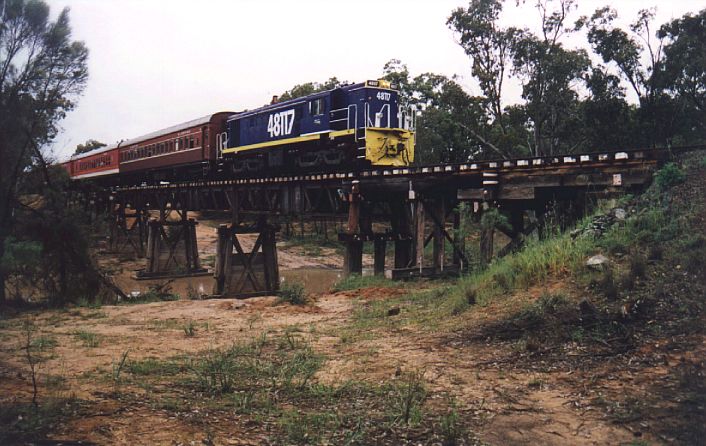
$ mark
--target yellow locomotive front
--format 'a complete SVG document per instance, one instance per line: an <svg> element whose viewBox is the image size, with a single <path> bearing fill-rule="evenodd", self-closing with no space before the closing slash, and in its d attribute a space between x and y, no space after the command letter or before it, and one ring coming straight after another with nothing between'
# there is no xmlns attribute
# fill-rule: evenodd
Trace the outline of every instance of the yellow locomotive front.
<svg viewBox="0 0 706 446"><path fill-rule="evenodd" d="M392 84L384 80L366 81L360 92L356 89L351 89L349 93L349 100L351 104L363 103L361 119L364 124L356 130L364 136L365 159L373 165L386 166L408 166L414 161L415 134L415 117L414 110L410 107L400 103L399 93Z"/></svg>

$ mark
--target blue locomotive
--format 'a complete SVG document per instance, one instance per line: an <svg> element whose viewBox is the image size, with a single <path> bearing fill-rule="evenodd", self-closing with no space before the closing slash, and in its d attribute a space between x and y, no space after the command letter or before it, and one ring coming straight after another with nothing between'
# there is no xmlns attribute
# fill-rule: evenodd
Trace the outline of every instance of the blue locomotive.
<svg viewBox="0 0 706 446"><path fill-rule="evenodd" d="M219 145L222 158L229 161L232 171L236 173L285 170L302 170L334 168L338 166L359 167L369 165L396 166L407 166L414 160L414 113L410 108L400 105L394 85L384 80L370 80L363 83L344 85L336 88L233 115L227 121L225 133L220 136Z"/></svg>

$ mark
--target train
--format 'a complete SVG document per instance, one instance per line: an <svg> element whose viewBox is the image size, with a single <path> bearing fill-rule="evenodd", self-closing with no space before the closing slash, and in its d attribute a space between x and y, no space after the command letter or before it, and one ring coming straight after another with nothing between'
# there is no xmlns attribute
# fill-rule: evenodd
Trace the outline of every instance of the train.
<svg viewBox="0 0 706 446"><path fill-rule="evenodd" d="M222 111L144 135L73 156L62 164L72 180L97 182L106 185L129 185L204 179L226 179L244 176L360 169L372 166L409 166L414 160L415 134L415 114L412 108L401 103L396 85L384 80L368 80L361 83L342 85L332 89L281 102L274 98L271 104L255 109L238 112Z"/></svg>

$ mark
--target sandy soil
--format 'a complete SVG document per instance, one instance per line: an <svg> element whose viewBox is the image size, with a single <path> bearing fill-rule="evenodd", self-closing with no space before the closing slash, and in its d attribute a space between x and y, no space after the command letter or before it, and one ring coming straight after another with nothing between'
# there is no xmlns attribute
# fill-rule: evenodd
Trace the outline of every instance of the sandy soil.
<svg viewBox="0 0 706 446"><path fill-rule="evenodd" d="M386 299L402 292L398 290L372 288L360 293L351 291L325 295L307 307L273 306L273 298L164 302L127 306L104 306L100 310L76 309L69 312L43 312L33 318L44 336L51 336L58 341L53 358L41 366L43 371L58 371L68 379L67 390L81 399L94 402L100 411L88 420L82 418L57 428L53 438L124 444L167 444L202 440L202 433L192 425L170 417L167 413L147 407L119 407L115 400L104 397L111 387L104 377L127 349L130 359L165 358L197 352L257 336L264 331L275 333L292 326L305 327L315 348L327 355L328 361L318 377L322 382L341 383L354 378L379 381L394 377L398 370L421 370L431 390L449 392L458 399L460 411L478 420L478 435L490 444L596 445L629 442L635 435L626 428L608 422L599 415L577 406L576 390L565 373L526 373L498 368L495 360L510 352L511 346L474 344L473 349L431 332L377 330L373 339L344 344L336 331L350 321L354 300ZM26 398L30 390L25 363L18 353L22 342L21 331L16 328L2 331L4 341L0 356L4 401ZM219 435L217 444L258 444L258 433L248 437L246 426L229 431L236 436ZM74 334L77 329L98 334L101 339L100 348L85 347ZM199 326L197 337L186 338L181 328L189 320ZM530 381L543 383L537 387L527 386ZM489 307L487 315L499 309Z"/></svg>

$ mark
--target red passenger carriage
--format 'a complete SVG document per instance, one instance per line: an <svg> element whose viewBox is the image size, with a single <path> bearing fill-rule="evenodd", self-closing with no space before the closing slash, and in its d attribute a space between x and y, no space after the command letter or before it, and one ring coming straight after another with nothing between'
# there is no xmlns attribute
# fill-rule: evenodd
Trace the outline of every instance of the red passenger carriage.
<svg viewBox="0 0 706 446"><path fill-rule="evenodd" d="M137 179L154 180L175 180L194 171L203 172L214 168L219 155L219 137L225 130L225 122L234 112L219 112L120 143L119 153L121 179L133 184Z"/></svg>

